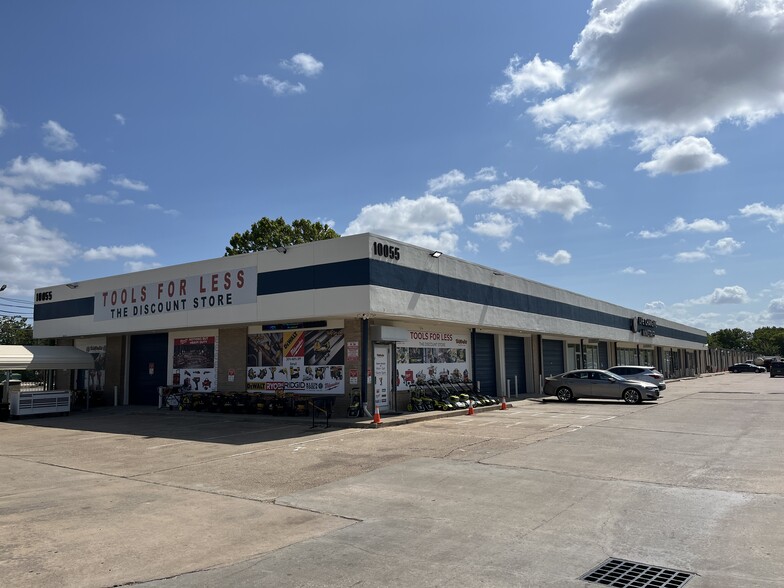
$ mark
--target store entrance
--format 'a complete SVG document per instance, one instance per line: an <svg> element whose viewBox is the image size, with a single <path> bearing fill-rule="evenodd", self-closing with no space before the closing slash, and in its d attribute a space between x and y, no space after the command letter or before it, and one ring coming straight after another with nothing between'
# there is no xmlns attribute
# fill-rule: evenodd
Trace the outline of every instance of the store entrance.
<svg viewBox="0 0 784 588"><path fill-rule="evenodd" d="M130 342L129 380L129 405L158 405L158 387L167 385L168 333L158 334L132 335Z"/></svg>

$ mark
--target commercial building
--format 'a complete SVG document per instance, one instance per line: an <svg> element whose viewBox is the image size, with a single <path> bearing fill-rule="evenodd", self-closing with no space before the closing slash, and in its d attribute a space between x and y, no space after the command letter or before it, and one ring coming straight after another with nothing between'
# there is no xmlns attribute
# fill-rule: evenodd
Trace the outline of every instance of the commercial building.
<svg viewBox="0 0 784 588"><path fill-rule="evenodd" d="M33 334L87 351L96 358L95 369L62 374L61 387L116 391L124 404L157 404L160 386L210 393L252 392L290 396L335 397L338 409L357 393L370 410L398 411L407 405L410 389L418 380L454 378L474 382L485 395L538 396L544 377L578 367L604 368L623 363L656 365L669 379L722 369L708 351L705 331L498 271L428 249L370 234L354 236L36 289Z"/></svg>

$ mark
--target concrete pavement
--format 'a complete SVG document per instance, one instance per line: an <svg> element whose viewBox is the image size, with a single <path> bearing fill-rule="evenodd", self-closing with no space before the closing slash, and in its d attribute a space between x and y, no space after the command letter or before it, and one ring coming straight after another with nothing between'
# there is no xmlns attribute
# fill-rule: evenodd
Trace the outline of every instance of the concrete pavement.
<svg viewBox="0 0 784 588"><path fill-rule="evenodd" d="M692 586L781 586L784 575L784 433L784 380L755 374L728 374L670 383L661 402L636 406L604 401L559 402L515 402L513 408L374 429L310 429L310 422L156 411L115 411L0 423L0 545L0 583L17 586L104 586L141 583L151 586L591 586L577 578L610 556L693 572Z"/></svg>

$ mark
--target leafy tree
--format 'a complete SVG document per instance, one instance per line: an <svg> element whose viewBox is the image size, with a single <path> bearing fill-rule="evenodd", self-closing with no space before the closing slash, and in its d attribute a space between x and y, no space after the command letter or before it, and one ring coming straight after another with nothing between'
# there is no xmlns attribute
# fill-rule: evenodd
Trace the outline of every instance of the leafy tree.
<svg viewBox="0 0 784 588"><path fill-rule="evenodd" d="M755 330L752 335L752 343L754 351L766 356L780 355L784 355L784 328L778 327L760 327Z"/></svg>
<svg viewBox="0 0 784 588"><path fill-rule="evenodd" d="M264 217L251 225L250 229L242 233L235 233L230 240L230 244L226 249L225 256L229 256L316 241L341 237L340 235L327 225L305 219L294 220L290 225L281 217L274 220Z"/></svg>
<svg viewBox="0 0 784 588"><path fill-rule="evenodd" d="M33 340L33 331L32 326L27 324L27 318L15 316L2 316L0 319L0 344L13 345L21 345L32 344Z"/></svg>
<svg viewBox="0 0 784 588"><path fill-rule="evenodd" d="M746 351L752 351L752 333L739 328L722 329L708 335L708 344L710 348L729 349L734 349Z"/></svg>

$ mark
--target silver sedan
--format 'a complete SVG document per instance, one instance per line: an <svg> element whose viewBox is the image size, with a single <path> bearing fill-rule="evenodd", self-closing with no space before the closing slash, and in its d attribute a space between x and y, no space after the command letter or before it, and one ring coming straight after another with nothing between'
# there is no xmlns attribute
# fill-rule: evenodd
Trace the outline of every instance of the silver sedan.
<svg viewBox="0 0 784 588"><path fill-rule="evenodd" d="M659 389L657 385L646 382L626 379L609 371L594 369L580 369L545 378L544 396L555 396L562 402L574 401L580 398L622 399L628 403L640 403L646 400L657 400L659 396Z"/></svg>

